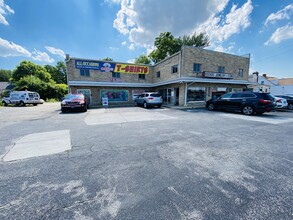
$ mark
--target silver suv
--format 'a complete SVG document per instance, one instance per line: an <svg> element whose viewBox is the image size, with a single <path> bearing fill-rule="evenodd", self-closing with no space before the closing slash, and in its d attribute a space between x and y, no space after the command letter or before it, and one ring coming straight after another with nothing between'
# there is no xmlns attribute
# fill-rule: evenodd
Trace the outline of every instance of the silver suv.
<svg viewBox="0 0 293 220"><path fill-rule="evenodd" d="M156 106L160 108L162 105L162 101L163 103L162 97L159 93L155 92L147 92L140 94L135 100L135 105L139 106L140 105L144 107L145 108L147 108L151 106Z"/></svg>

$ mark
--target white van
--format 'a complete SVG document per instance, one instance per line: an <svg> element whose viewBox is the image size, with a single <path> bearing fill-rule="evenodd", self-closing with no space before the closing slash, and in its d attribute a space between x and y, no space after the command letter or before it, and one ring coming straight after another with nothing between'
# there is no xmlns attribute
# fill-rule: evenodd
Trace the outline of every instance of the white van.
<svg viewBox="0 0 293 220"><path fill-rule="evenodd" d="M33 104L35 107L37 104L41 104L41 102L39 94L37 92L27 91L13 91L15 92L11 92L9 97L5 98L2 99L2 103L5 107L6 106L9 104L13 104L21 106L25 106L27 104Z"/></svg>

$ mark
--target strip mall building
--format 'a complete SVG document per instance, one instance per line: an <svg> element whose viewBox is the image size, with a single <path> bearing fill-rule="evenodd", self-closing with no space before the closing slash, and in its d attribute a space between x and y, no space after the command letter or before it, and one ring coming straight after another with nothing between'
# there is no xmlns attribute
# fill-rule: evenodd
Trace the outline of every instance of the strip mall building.
<svg viewBox="0 0 293 220"><path fill-rule="evenodd" d="M102 105L102 97L108 97L109 105L133 104L134 98L139 94L145 91L157 91L162 95L165 105L181 105L179 106L194 105L197 103L203 103L212 97L218 96L227 92L245 90L250 83L248 79L250 58L247 57L212 51L200 48L184 46L181 51L173 55L154 65L138 65L134 64L95 60L79 58L72 58L67 54L66 61L69 91L72 93L81 92L89 97L91 105L97 106Z"/></svg>

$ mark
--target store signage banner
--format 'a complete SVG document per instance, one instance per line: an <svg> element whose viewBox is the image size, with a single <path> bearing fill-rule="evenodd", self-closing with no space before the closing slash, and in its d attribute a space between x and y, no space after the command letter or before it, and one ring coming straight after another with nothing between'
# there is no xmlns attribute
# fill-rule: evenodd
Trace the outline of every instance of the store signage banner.
<svg viewBox="0 0 293 220"><path fill-rule="evenodd" d="M102 72L116 72L128 74L149 74L149 67L147 66L137 65L121 64L117 63L113 63L97 61L75 60L75 67L79 69L88 69L99 70Z"/></svg>
<svg viewBox="0 0 293 220"><path fill-rule="evenodd" d="M103 72L113 72L115 68L115 63L101 62L100 61L100 66L101 66L100 70Z"/></svg>
<svg viewBox="0 0 293 220"><path fill-rule="evenodd" d="M233 78L233 74L225 73L209 72L204 72L204 77L209 78L222 78L229 79Z"/></svg>
<svg viewBox="0 0 293 220"><path fill-rule="evenodd" d="M149 67L147 66L134 65L122 64L116 64L116 66L114 72L117 72L129 74L149 74Z"/></svg>
<svg viewBox="0 0 293 220"><path fill-rule="evenodd" d="M100 62L96 61L91 61L79 60L75 60L75 67L79 69L92 69L99 70L100 68Z"/></svg>

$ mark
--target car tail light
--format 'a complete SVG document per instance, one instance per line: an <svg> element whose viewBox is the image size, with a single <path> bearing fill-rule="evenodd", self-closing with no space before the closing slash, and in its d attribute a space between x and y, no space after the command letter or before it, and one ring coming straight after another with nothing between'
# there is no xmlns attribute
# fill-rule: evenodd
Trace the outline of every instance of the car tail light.
<svg viewBox="0 0 293 220"><path fill-rule="evenodd" d="M155 98L150 97L147 99L152 100Z"/></svg>
<svg viewBox="0 0 293 220"><path fill-rule="evenodd" d="M279 100L276 100L276 102L281 103L282 102L281 99L277 99Z"/></svg>
<svg viewBox="0 0 293 220"><path fill-rule="evenodd" d="M260 103L267 104L271 104L273 102L270 100L266 100L262 99L261 98Z"/></svg>

